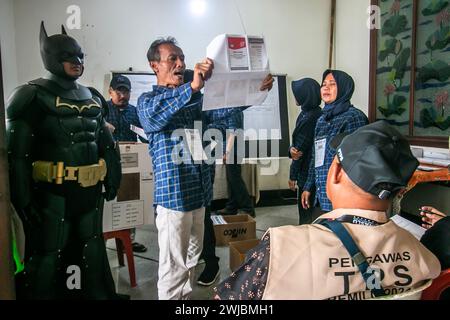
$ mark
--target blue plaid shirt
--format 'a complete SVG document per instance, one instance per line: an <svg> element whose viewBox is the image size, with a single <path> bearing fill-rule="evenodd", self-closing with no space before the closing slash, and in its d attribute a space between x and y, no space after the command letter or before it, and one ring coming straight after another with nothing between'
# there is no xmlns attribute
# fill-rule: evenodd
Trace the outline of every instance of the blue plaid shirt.
<svg viewBox="0 0 450 320"><path fill-rule="evenodd" d="M207 129L217 129L222 133L223 139L222 143L223 143L222 151L225 152L226 145L227 141L227 133L233 132L238 129L243 129L243 111L249 107L248 106L240 107L234 108L227 115L224 119L223 112L211 111L206 111L205 113L209 119L209 121L207 125ZM228 109L221 109L222 111ZM216 142L219 143L219 141Z"/></svg>
<svg viewBox="0 0 450 320"><path fill-rule="evenodd" d="M202 100L190 101L192 94L190 82L174 89L160 86L154 86L153 91L142 94L139 98L137 106L138 116L149 141L149 150L153 165L155 183L154 188L154 206L159 205L170 210L185 212L208 206L212 198L212 190L210 168L205 162L197 163L193 161L186 155L187 149L183 146L182 136L177 134L172 136L173 132L178 129L193 129L195 121L201 121L203 131L209 127L213 121L221 121L240 111L239 108L214 110L215 111L202 112ZM180 163L172 159L172 152L180 154L184 161Z"/></svg>
<svg viewBox="0 0 450 320"><path fill-rule="evenodd" d="M106 117L106 121L111 124L115 127L115 131L113 132L113 136L116 141L130 141L137 142L137 134L130 130L130 125L141 127L137 112L135 107L129 104L125 108L120 108L114 105L111 100L107 102L108 108L108 112Z"/></svg>
<svg viewBox="0 0 450 320"><path fill-rule="evenodd" d="M313 151L308 174L308 178L302 190L311 191L316 185L316 198L315 203L319 202L321 209L325 211L332 211L332 205L326 194L326 184L328 171L335 156L336 150L330 147L329 143L338 133L351 133L359 128L368 124L368 120L366 115L358 109L352 106L346 111L334 117L327 123L323 114L317 122L315 130L315 140L317 141L326 138L325 153L324 163L322 166L315 168L315 145L313 145Z"/></svg>

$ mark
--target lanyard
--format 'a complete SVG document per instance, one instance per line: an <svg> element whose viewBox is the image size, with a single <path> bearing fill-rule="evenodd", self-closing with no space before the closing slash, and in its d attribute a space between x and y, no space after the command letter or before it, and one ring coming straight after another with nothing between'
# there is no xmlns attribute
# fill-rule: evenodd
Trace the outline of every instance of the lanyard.
<svg viewBox="0 0 450 320"><path fill-rule="evenodd" d="M373 270L369 265L365 256L361 252L358 246L340 221L336 220L330 220L322 219L326 221L318 222L322 225L326 227L332 231L340 240L352 258L352 259L357 266L366 284L366 288L370 290L375 297L379 297L385 295L383 287L381 285L381 280L379 279L379 283L378 287L369 287L369 284L373 275Z"/></svg>
<svg viewBox="0 0 450 320"><path fill-rule="evenodd" d="M324 221L331 221L335 220L344 223L350 223L358 225L371 226L378 226L383 224L385 223L380 223L374 220L368 218L352 215L344 215L340 217L335 219L321 219L317 222L320 224Z"/></svg>

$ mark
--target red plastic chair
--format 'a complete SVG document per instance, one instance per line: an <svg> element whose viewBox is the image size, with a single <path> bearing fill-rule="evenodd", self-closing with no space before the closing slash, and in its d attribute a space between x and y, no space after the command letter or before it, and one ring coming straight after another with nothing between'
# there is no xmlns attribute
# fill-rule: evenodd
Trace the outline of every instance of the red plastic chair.
<svg viewBox="0 0 450 320"><path fill-rule="evenodd" d="M124 259L123 254L125 253L127 258L127 262L129 271L131 287L137 287L134 261L134 257L132 248L131 233L130 229L125 229L127 230L122 230L107 232L103 234L105 241L109 239L115 239L116 243L118 258L120 266L124 266Z"/></svg>
<svg viewBox="0 0 450 320"><path fill-rule="evenodd" d="M450 287L450 269L446 269L435 279L433 281L430 287L429 287L423 291L421 300L439 300L440 297L444 290L445 290Z"/></svg>

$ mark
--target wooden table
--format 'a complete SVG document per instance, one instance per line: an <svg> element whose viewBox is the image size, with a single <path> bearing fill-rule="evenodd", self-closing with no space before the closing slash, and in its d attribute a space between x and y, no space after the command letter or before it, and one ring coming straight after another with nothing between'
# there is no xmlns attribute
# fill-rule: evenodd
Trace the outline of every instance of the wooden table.
<svg viewBox="0 0 450 320"><path fill-rule="evenodd" d="M443 168L439 170L427 172L427 171L416 170L414 174L410 180L406 189L404 192L405 193L415 187L417 184L427 182L429 182L450 181L450 169L448 168Z"/></svg>

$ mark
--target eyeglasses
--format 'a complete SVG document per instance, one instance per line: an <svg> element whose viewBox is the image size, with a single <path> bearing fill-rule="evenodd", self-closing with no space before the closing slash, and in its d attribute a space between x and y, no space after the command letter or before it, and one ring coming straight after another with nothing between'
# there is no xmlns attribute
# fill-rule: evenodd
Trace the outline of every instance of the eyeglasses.
<svg viewBox="0 0 450 320"><path fill-rule="evenodd" d="M120 88L113 90L118 94L125 95L130 94L130 91L132 91L125 88Z"/></svg>

